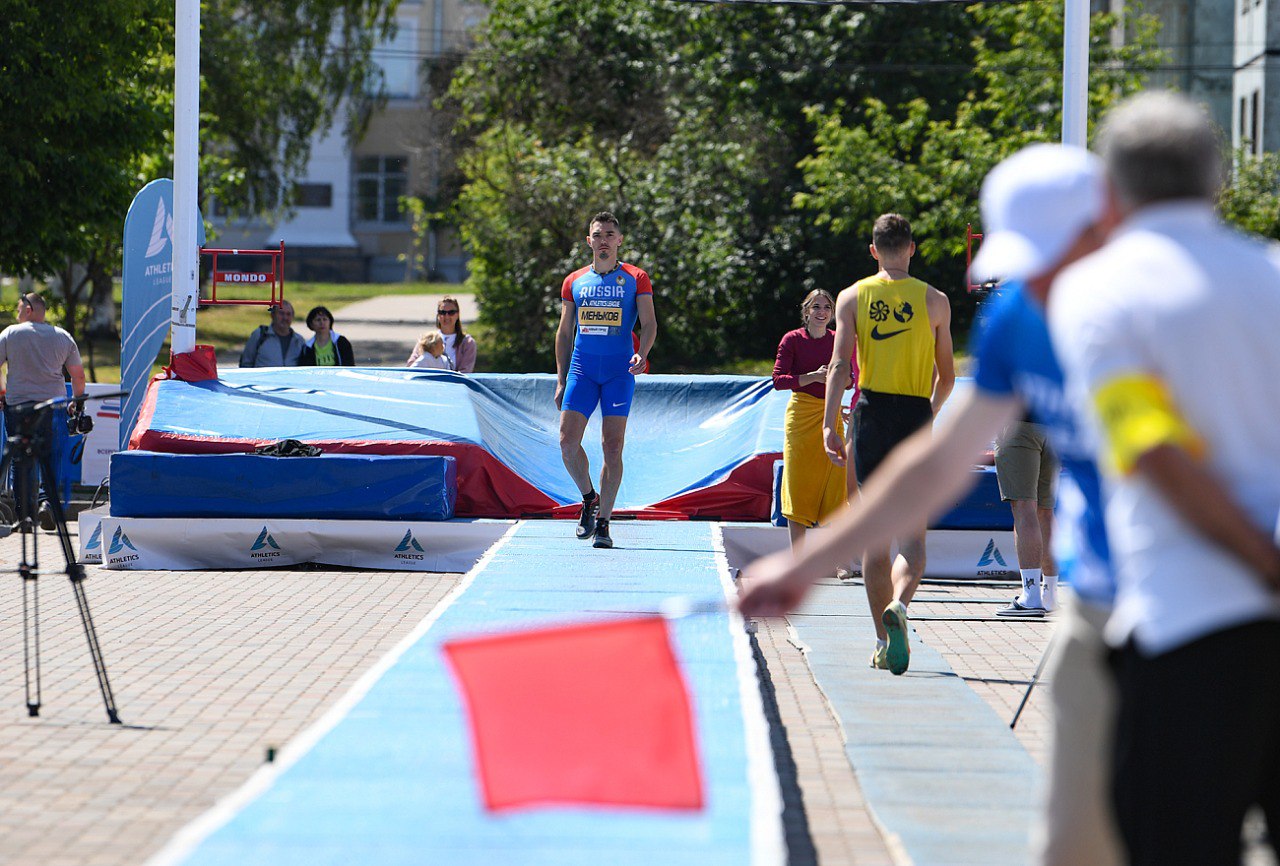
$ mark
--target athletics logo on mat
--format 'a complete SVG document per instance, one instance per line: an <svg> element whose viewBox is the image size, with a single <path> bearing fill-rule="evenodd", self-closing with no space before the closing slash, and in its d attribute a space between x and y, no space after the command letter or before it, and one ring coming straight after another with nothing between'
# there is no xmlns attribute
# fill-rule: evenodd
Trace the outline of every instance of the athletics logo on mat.
<svg viewBox="0 0 1280 866"><path fill-rule="evenodd" d="M91 536L86 545L86 552L96 550L100 550L101 546L101 523L98 523L95 527Z"/></svg>
<svg viewBox="0 0 1280 866"><path fill-rule="evenodd" d="M976 566L979 575L988 574L1002 574L1010 570L1007 564L992 537L988 542ZM989 569L983 572L983 569L993 565L999 565L1001 569Z"/></svg>
<svg viewBox="0 0 1280 866"><path fill-rule="evenodd" d="M424 555L424 549L420 543L413 537L411 530L406 530L405 535L395 549L394 557L398 559L417 561L421 561L425 559Z"/></svg>
<svg viewBox="0 0 1280 866"><path fill-rule="evenodd" d="M257 559L263 559L281 556L281 550L280 546L268 531L267 527L264 526L257 537L250 549L250 557ZM264 548L271 548L269 551Z"/></svg>
<svg viewBox="0 0 1280 866"><path fill-rule="evenodd" d="M137 548L132 544L128 536L124 532L122 527L118 527L115 531L109 546L108 553L113 554L119 553L124 547L136 552Z"/></svg>

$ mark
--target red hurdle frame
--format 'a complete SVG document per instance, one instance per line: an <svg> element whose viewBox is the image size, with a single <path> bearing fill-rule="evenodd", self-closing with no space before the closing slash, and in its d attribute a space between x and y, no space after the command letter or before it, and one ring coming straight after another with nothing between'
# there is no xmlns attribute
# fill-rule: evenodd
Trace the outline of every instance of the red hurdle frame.
<svg viewBox="0 0 1280 866"><path fill-rule="evenodd" d="M987 287L982 284L976 284L972 282L970 275L973 256L973 246L975 240L981 242L983 234L973 232L971 224L966 224L966 265L965 276L968 292L973 293L985 291Z"/></svg>
<svg viewBox="0 0 1280 866"><path fill-rule="evenodd" d="M203 247L200 251L201 255L211 255L211 272L210 297L201 301L201 305L242 305L275 307L284 301L284 241L280 240L279 249L218 249ZM271 258L271 271L230 271L218 270L218 255L253 256L267 256ZM218 286L230 284L244 286L267 286L270 290L270 298L266 300L235 298L218 299Z"/></svg>

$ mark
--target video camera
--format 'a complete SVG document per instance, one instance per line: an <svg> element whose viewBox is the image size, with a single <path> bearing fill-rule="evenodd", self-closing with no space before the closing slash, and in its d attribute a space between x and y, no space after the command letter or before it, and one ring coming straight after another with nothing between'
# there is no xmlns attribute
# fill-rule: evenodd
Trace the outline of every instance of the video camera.
<svg viewBox="0 0 1280 866"><path fill-rule="evenodd" d="M70 435L86 435L93 430L94 424L92 416L86 412L82 403L74 402L68 406L67 428Z"/></svg>

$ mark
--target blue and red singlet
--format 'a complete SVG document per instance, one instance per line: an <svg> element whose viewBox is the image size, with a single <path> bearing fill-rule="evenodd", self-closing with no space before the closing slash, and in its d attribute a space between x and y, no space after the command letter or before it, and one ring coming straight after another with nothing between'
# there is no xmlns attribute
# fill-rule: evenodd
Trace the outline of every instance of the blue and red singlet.
<svg viewBox="0 0 1280 866"><path fill-rule="evenodd" d="M578 412L589 417L599 403L602 415L626 416L629 412L636 378L629 372L630 360L635 352L632 334L637 317L636 297L641 294L653 294L648 274L631 264L619 263L613 270L603 274L598 273L589 265L566 276L562 286L562 299L575 304L576 334L561 410Z"/></svg>

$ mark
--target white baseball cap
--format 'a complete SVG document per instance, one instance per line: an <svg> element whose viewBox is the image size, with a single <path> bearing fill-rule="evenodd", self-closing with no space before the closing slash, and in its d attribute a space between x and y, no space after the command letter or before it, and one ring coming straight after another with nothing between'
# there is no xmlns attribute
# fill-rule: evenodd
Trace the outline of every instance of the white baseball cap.
<svg viewBox="0 0 1280 866"><path fill-rule="evenodd" d="M1104 173L1100 159L1082 147L1035 143L1001 162L986 177L981 188L980 205L983 224L983 241L971 267L971 279L977 281L1031 278L1051 268L1089 225L1097 221L1103 213L1105 201Z"/></svg>

